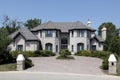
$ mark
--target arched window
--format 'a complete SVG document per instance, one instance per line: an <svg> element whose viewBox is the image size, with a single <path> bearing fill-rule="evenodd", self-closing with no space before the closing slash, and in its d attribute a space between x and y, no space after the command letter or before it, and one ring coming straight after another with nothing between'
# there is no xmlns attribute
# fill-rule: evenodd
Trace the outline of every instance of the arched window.
<svg viewBox="0 0 120 80"><path fill-rule="evenodd" d="M84 50L84 44L82 43L78 43L77 46L77 51Z"/></svg>
<svg viewBox="0 0 120 80"><path fill-rule="evenodd" d="M52 44L51 43L47 43L45 46L45 49L48 50L52 51Z"/></svg>

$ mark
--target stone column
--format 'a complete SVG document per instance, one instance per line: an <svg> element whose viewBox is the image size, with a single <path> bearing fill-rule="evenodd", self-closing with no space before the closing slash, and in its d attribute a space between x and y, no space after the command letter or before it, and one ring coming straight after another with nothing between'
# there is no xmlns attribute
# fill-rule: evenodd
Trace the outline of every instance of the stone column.
<svg viewBox="0 0 120 80"><path fill-rule="evenodd" d="M117 74L116 69L116 63L117 61L114 55L115 54L111 54L108 60L109 64L109 71L108 69L109 74Z"/></svg>
<svg viewBox="0 0 120 80"><path fill-rule="evenodd" d="M20 71L25 69L25 59L23 55L24 54L19 54L16 60L17 62L17 70Z"/></svg>

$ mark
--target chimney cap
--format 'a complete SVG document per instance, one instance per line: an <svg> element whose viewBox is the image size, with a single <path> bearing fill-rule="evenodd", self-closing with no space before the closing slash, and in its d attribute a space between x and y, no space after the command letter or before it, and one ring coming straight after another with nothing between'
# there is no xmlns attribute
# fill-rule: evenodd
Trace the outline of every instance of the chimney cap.
<svg viewBox="0 0 120 80"><path fill-rule="evenodd" d="M105 26L104 24L102 30L107 30L107 28Z"/></svg>
<svg viewBox="0 0 120 80"><path fill-rule="evenodd" d="M90 24L91 22L89 18L87 23Z"/></svg>

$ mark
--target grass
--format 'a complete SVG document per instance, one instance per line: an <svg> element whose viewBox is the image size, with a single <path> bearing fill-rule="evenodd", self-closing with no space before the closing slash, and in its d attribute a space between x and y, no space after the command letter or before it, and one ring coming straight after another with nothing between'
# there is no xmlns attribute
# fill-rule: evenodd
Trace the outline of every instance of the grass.
<svg viewBox="0 0 120 80"><path fill-rule="evenodd" d="M16 69L16 63L10 63L8 64L4 64L0 65L0 71L15 71Z"/></svg>

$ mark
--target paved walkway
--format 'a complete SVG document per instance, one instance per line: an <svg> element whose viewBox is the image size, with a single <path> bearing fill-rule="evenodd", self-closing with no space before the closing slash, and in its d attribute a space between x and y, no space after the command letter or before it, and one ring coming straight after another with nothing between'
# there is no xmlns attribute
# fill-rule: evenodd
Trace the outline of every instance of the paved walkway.
<svg viewBox="0 0 120 80"><path fill-rule="evenodd" d="M36 72L51 72L66 73L71 73L84 74L88 74L92 75L90 74L97 75L105 75L100 68L102 61L102 60L97 58L85 57L75 56L75 60L59 60L55 58L57 57L37 57L31 58L34 64L34 67L28 69L25 71Z"/></svg>

